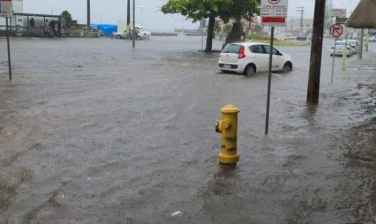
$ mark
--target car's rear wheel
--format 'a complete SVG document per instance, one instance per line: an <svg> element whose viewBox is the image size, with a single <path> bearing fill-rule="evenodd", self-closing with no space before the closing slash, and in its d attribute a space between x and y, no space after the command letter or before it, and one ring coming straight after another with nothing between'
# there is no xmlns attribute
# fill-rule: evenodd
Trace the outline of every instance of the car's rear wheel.
<svg viewBox="0 0 376 224"><path fill-rule="evenodd" d="M283 67L282 72L285 73L292 71L292 63L290 62L286 62L288 63L285 63Z"/></svg>
<svg viewBox="0 0 376 224"><path fill-rule="evenodd" d="M116 38L117 39L122 39L122 36L121 35L117 35Z"/></svg>
<svg viewBox="0 0 376 224"><path fill-rule="evenodd" d="M143 39L139 36L138 35L136 39L138 40L140 40Z"/></svg>
<svg viewBox="0 0 376 224"><path fill-rule="evenodd" d="M246 76L250 76L255 74L256 73L256 69L254 65L252 64L251 64L247 66L244 71L244 75Z"/></svg>

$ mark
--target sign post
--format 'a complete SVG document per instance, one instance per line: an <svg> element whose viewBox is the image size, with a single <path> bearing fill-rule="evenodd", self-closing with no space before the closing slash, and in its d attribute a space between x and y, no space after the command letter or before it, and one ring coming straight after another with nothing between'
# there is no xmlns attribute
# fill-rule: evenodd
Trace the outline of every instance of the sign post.
<svg viewBox="0 0 376 224"><path fill-rule="evenodd" d="M12 0L0 0L0 17L5 17L6 21L6 30L7 40L8 58L9 77L10 82L12 79L11 60L10 52L9 29L8 22L8 18L9 18L13 17L13 9Z"/></svg>
<svg viewBox="0 0 376 224"><path fill-rule="evenodd" d="M332 68L331 83L333 83L334 71L335 60L336 54L336 46L337 38L341 36L343 33L343 26L339 24L333 24L330 28L330 34L333 38L334 36L334 46L333 59ZM345 50L346 48L348 46L345 46Z"/></svg>
<svg viewBox="0 0 376 224"><path fill-rule="evenodd" d="M268 76L267 99L266 115L265 130L265 135L267 135L269 131L270 104L271 86L272 73L273 61L273 54L274 50L273 46L274 42L274 34L275 26L286 26L288 6L288 0L261 0L261 10L262 24L263 26L267 25L271 26L271 34L269 54L269 71Z"/></svg>

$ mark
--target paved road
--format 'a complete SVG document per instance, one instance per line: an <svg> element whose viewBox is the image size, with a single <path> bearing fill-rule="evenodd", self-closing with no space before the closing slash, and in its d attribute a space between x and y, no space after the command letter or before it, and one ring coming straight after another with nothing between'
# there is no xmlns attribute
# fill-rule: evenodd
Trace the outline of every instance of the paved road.
<svg viewBox="0 0 376 224"><path fill-rule="evenodd" d="M14 74L14 81L10 83L6 78L6 54L0 54L0 190L0 223L173 223L301 224L306 223L375 223L375 155L371 152L376 142L373 129L375 81L374 70L362 70L364 63L353 57L348 62L349 69L342 71L340 57L336 65L335 82L330 84L330 39L325 42L323 66L321 101L318 107L307 106L305 102L310 49L306 47L280 48L294 58L295 70L287 74L273 74L272 102L270 136L263 136L264 128L267 74L261 73L248 78L237 75L219 73L216 65L218 55L199 54L200 38L161 38L138 42L137 50L131 50L131 43L123 40L95 39L32 40L26 39L12 39ZM221 168L216 162L220 146L220 135L214 132L214 122L221 117L219 109L230 102L242 109L239 116L239 150L242 158L236 169ZM0 39L0 52L5 52L5 41ZM376 59L375 54L367 53L364 60ZM170 217L174 211L182 211L181 215ZM215 42L215 46L218 50L222 43Z"/></svg>

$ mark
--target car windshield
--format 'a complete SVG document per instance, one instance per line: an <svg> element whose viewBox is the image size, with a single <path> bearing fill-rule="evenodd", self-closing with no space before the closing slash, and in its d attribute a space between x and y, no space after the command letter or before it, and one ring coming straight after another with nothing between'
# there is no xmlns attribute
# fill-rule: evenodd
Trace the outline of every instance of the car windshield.
<svg viewBox="0 0 376 224"><path fill-rule="evenodd" d="M223 53L227 53L238 54L241 48L241 45L231 44L229 45L227 45L223 51Z"/></svg>

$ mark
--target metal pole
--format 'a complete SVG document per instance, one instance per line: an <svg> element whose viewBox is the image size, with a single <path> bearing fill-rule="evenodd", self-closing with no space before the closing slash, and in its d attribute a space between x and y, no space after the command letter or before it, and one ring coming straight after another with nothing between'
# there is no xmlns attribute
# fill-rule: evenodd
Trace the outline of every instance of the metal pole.
<svg viewBox="0 0 376 224"><path fill-rule="evenodd" d="M131 20L130 22L131 18L130 20L131 17L130 12L131 14L130 6L131 8L130 4L130 0L128 0L127 3L127 38L128 40L131 36L130 31Z"/></svg>
<svg viewBox="0 0 376 224"><path fill-rule="evenodd" d="M342 69L346 69L347 52L348 42L347 31L346 33L346 43L345 50L343 56L343 62ZM351 52L351 50L352 50L350 45L349 47Z"/></svg>
<svg viewBox="0 0 376 224"><path fill-rule="evenodd" d="M91 20L91 11L90 4L90 0L87 0L87 26L88 30L90 28Z"/></svg>
<svg viewBox="0 0 376 224"><path fill-rule="evenodd" d="M364 42L363 43L364 35L364 29L361 29L360 43L360 47L358 55L358 59L362 59L363 50L363 46Z"/></svg>
<svg viewBox="0 0 376 224"><path fill-rule="evenodd" d="M333 83L334 71L335 60L336 54L336 38L334 38L334 46L333 59L332 68L331 83Z"/></svg>
<svg viewBox="0 0 376 224"><path fill-rule="evenodd" d="M204 18L202 21L202 34L201 49L201 53L203 53L203 49L204 35Z"/></svg>
<svg viewBox="0 0 376 224"><path fill-rule="evenodd" d="M8 17L6 17L6 26L7 40L8 56L8 61L9 75L9 79L11 82L12 78L11 62L10 49L10 44L9 37L10 33L9 35L8 21Z"/></svg>
<svg viewBox="0 0 376 224"><path fill-rule="evenodd" d="M267 96L267 101L266 116L265 135L268 135L269 127L269 122L270 104L271 85L272 71L273 54L274 34L274 26L272 26L271 29L271 35L270 46L269 65L268 85Z"/></svg>
<svg viewBox="0 0 376 224"><path fill-rule="evenodd" d="M135 0L133 0L133 46L132 44L133 48L134 50L135 48L136 33L135 30Z"/></svg>
<svg viewBox="0 0 376 224"><path fill-rule="evenodd" d="M144 6L141 6L141 17L142 27L144 27L143 14L143 12Z"/></svg>

